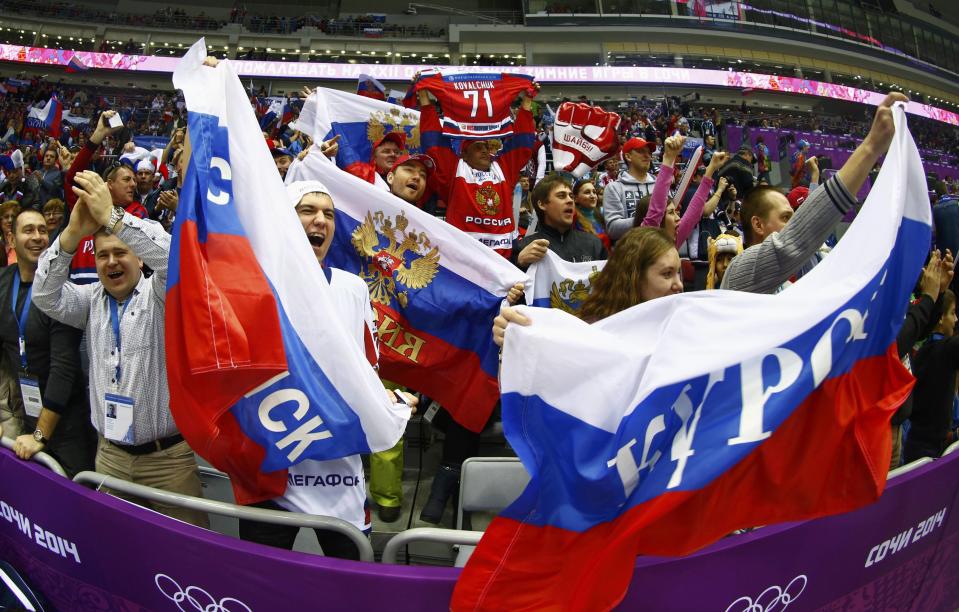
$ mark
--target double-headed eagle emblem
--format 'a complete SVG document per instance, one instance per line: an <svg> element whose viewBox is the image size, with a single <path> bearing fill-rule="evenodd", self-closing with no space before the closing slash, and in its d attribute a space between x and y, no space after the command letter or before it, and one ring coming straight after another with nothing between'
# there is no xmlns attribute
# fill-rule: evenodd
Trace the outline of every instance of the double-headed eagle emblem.
<svg viewBox="0 0 959 612"><path fill-rule="evenodd" d="M402 212L393 221L381 211L368 213L362 223L352 233L351 241L358 254L365 260L365 268L359 275L367 282L372 301L389 306L394 298L405 309L409 300L408 290L422 289L430 284L438 272L440 256L439 249L431 245L426 232L408 231L409 222Z"/></svg>
<svg viewBox="0 0 959 612"><path fill-rule="evenodd" d="M599 271L595 265L586 280L563 279L559 282L552 283L550 291L550 307L562 310L572 314L578 313L583 303L589 295L592 281Z"/></svg>
<svg viewBox="0 0 959 612"><path fill-rule="evenodd" d="M407 135L406 148L411 152L418 151L420 147L420 132L416 112L396 106L388 111L375 111L371 113L367 126L367 138L371 144L378 142L387 132L399 131Z"/></svg>

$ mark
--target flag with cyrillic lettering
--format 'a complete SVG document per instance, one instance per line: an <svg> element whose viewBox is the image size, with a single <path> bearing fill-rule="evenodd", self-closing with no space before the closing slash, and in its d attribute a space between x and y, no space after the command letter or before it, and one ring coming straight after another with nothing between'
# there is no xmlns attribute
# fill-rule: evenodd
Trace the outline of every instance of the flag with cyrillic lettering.
<svg viewBox="0 0 959 612"><path fill-rule="evenodd" d="M875 501L883 491L891 455L890 420L915 382L897 357L896 337L929 247L931 219L922 164L906 125L903 105L894 110L896 133L875 186L848 233L824 261L787 290L772 296L718 290L669 296L647 302L590 325L558 309L525 309L533 324L507 328L501 373L505 434L532 477L519 499L492 522L460 577L452 599L452 610L609 610L622 600L630 583L637 555L686 555L738 529L849 511Z"/></svg>
<svg viewBox="0 0 959 612"><path fill-rule="evenodd" d="M180 61L172 80L184 93L188 112L188 132L192 147L174 228L165 310L167 370L172 412L181 433L199 455L230 475L238 503L245 504L276 497L286 490L288 468L306 459L325 460L392 448L403 434L411 410L391 403L375 371L336 313L330 287L308 241L275 167L243 88L229 60L214 68L202 65L207 52L201 38Z"/></svg>

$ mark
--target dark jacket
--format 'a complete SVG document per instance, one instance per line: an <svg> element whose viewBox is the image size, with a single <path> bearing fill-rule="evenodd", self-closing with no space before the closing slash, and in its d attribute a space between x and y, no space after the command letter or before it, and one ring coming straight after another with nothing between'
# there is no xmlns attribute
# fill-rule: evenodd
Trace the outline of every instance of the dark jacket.
<svg viewBox="0 0 959 612"><path fill-rule="evenodd" d="M920 348L913 362L913 372L916 378L916 383L913 393L914 400L908 443L929 448L938 448L940 453L945 448L951 428L953 415L953 402L956 391L956 378L959 367L959 336L944 338L934 335L932 339Z"/></svg>
<svg viewBox="0 0 959 612"><path fill-rule="evenodd" d="M592 234L572 228L564 233L543 224L539 224L535 233L527 235L514 243L511 258L511 262L525 271L528 266L524 267L519 265L518 260L519 253L532 242L539 239L549 239L549 249L565 261L576 262L603 260L607 259L607 253L600 239Z"/></svg>
<svg viewBox="0 0 959 612"><path fill-rule="evenodd" d="M39 182L39 206L42 208L51 199L55 198L60 199L64 198L63 187L64 173L56 168L46 171L40 169L34 173Z"/></svg>
<svg viewBox="0 0 959 612"><path fill-rule="evenodd" d="M935 302L927 295L923 294L917 302L910 305L904 321L897 338L897 349L900 360L910 353L913 346L920 340L932 333L942 314L942 296ZM895 426L901 424L911 416L913 408L913 396L912 392L894 415L891 422Z"/></svg>
<svg viewBox="0 0 959 612"><path fill-rule="evenodd" d="M79 347L82 335L81 331L53 320L32 304L27 315L26 334L27 371L37 378L45 408L58 413L63 417L70 412L72 417L88 420L86 388L80 367ZM7 360L17 375L20 369L19 332L12 305L14 275L19 273L18 265L11 265L0 272L0 338ZM21 285L20 290L22 300L28 286Z"/></svg>
<svg viewBox="0 0 959 612"><path fill-rule="evenodd" d="M42 212L42 203L40 202L39 183L36 177L31 174L15 184L5 180L0 185L0 201L17 200L20 204L21 209L32 209Z"/></svg>

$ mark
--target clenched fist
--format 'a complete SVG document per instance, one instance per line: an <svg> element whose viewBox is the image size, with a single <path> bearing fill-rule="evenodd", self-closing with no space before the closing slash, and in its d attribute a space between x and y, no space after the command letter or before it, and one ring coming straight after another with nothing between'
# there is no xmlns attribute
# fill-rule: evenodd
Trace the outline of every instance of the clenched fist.
<svg viewBox="0 0 959 612"><path fill-rule="evenodd" d="M564 102L558 109L553 129L553 146L554 166L558 169L572 174L579 179L587 172L618 153L620 145L616 133L621 119L618 114L580 103Z"/></svg>

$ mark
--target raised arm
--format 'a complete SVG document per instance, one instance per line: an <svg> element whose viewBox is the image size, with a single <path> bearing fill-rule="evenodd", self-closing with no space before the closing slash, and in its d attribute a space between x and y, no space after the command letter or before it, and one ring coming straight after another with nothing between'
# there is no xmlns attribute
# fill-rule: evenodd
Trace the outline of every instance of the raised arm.
<svg viewBox="0 0 959 612"><path fill-rule="evenodd" d="M681 219L677 229L677 235L676 242L677 246L686 241L704 214L705 206L713 185L712 177L716 171L727 160L727 154L723 152L715 152L712 157L707 167L705 174Z"/></svg>
<svg viewBox="0 0 959 612"><path fill-rule="evenodd" d="M435 191L445 199L448 195L455 173L459 157L453 150L450 139L443 135L440 120L435 104L430 100L428 92L424 89L417 92L420 106L420 130L422 150L434 160L436 169L430 179L431 189Z"/></svg>
<svg viewBox="0 0 959 612"><path fill-rule="evenodd" d="M722 282L722 288L763 293L772 293L801 268L819 248L835 226L858 202L852 194L860 189L873 165L888 148L894 133L894 128L891 107L895 102L907 100L902 94L895 93L888 95L879 107L869 134L835 176L813 191L782 231L774 233L761 243L750 247L732 260Z"/></svg>
<svg viewBox="0 0 959 612"><path fill-rule="evenodd" d="M64 190L67 201L68 211L72 211L78 197L72 190L75 175L88 169L94 154L100 147L104 139L109 135L119 132L123 127L109 128L109 121L117 112L109 110L101 113L94 130L84 147L81 148L66 174L64 181Z"/></svg>
<svg viewBox="0 0 959 612"><path fill-rule="evenodd" d="M55 320L78 329L85 329L90 307L90 301L97 284L78 285L68 282L71 261L81 239L93 233L100 227L90 214L86 204L81 202L76 205L67 225L46 251L41 255L33 285L32 300L40 310Z"/></svg>
<svg viewBox="0 0 959 612"><path fill-rule="evenodd" d="M129 246L138 257L155 272L149 280L159 288L155 293L159 296L165 295L165 287L171 239L159 223L142 219L113 206L110 190L100 176L93 172L86 171L74 177L78 185L74 189L79 197L86 202L91 216L97 224L116 236ZM121 213L118 218L115 210Z"/></svg>
<svg viewBox="0 0 959 612"><path fill-rule="evenodd" d="M650 200L649 207L641 225L645 227L659 227L662 223L668 201L669 191L672 184L675 162L683 148L685 140L684 136L670 136L664 143L663 159Z"/></svg>

